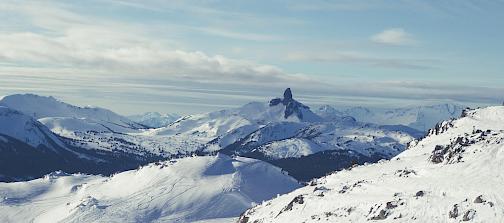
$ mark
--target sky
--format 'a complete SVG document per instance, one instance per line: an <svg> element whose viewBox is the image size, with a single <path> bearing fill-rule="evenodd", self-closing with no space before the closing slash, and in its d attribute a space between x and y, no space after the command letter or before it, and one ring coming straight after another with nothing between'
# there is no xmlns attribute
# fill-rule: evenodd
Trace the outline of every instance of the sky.
<svg viewBox="0 0 504 223"><path fill-rule="evenodd" d="M261 1L209 0L204 1L150 0L140 1L118 0L62 1L18 1L2 0L0 4L0 96L21 93L32 93L52 96L76 105L90 105L108 108L121 114L131 114L153 111L168 113L191 114L235 107L254 101L267 101L271 98L281 96L285 88L291 87L295 98L309 106L332 105L337 107L358 106L390 108L422 104L455 103L471 106L501 104L504 99L504 0L374 0L366 1L344 0L327 1L317 0L298 1L276 0Z"/></svg>

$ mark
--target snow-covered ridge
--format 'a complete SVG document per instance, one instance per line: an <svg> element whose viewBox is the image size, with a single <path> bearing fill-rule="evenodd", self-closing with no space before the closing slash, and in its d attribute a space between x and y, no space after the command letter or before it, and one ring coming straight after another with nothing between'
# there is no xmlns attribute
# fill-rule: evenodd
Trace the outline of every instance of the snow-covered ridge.
<svg viewBox="0 0 504 223"><path fill-rule="evenodd" d="M0 182L8 182L33 179L39 177L52 171L63 170L70 172L82 172L100 174L110 174L119 171L129 170L151 161L160 159L157 157L147 153L139 154L128 153L118 150L93 150L92 148L84 147L78 143L72 144L72 140L66 139L53 133L49 128L32 117L11 108L0 106Z"/></svg>
<svg viewBox="0 0 504 223"><path fill-rule="evenodd" d="M504 112L504 106L496 106L463 112L465 117L439 124L427 137L412 145L405 151L392 160L364 166L355 167L350 170L344 170L313 181L307 186L288 194L261 204L249 210L242 215L239 222L365 222L369 221L392 222L459 222L463 221L480 222L502 222L504 218L504 193L502 189L504 182Z"/></svg>
<svg viewBox="0 0 504 223"><path fill-rule="evenodd" d="M38 147L42 145L46 146L47 148L51 148L55 146L60 146L64 147L64 144L45 126L33 118L22 113L4 106L0 106L0 134L6 135L17 139L34 147Z"/></svg>
<svg viewBox="0 0 504 223"><path fill-rule="evenodd" d="M298 183L290 177L282 173L280 169L261 161L239 157L233 158L223 155L216 156L192 157L151 164L135 170L123 172L110 177L74 174L53 173L43 178L27 182L7 183L0 183L0 221L5 222L177 222L191 222L210 219L229 219L235 218L246 209L258 203L299 187Z"/></svg>
<svg viewBox="0 0 504 223"><path fill-rule="evenodd" d="M93 120L95 122L100 122L107 125L116 126L127 128L134 128L132 129L144 128L145 127L113 112L106 109L95 107L80 107L68 104L60 101L51 96L48 97L31 94L16 94L3 97L0 101L0 105L8 107L19 111L36 119L51 117L64 117Z"/></svg>

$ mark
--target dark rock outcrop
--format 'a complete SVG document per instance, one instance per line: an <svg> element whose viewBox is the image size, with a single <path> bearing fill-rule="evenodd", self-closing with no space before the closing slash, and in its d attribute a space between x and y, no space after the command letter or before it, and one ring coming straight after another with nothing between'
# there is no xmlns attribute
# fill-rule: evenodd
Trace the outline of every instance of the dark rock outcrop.
<svg viewBox="0 0 504 223"><path fill-rule="evenodd" d="M309 107L293 99L293 97L292 92L290 88L288 88L284 91L283 98L276 98L271 100L269 104L271 106L276 106L280 104L284 105L286 107L285 111L284 116L286 119L292 115L296 115L299 119L303 119L303 114L302 109L309 109Z"/></svg>

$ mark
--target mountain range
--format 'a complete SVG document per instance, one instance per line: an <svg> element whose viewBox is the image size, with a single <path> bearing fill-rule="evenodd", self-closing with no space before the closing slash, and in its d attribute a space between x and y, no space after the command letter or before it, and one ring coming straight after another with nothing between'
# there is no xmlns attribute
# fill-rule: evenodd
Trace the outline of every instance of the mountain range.
<svg viewBox="0 0 504 223"><path fill-rule="evenodd" d="M420 106L413 108L374 111L362 108L339 109L329 106L312 109L295 98L291 89L285 89L283 96L264 102L252 102L237 108L185 116L170 121L168 116L152 113L131 119L102 108L73 106L55 98L30 94L6 96L0 100L0 182L0 201L0 221L67 222L242 222L361 222L365 221L432 222L469 221L486 222L504 217L501 211L503 204L498 185L502 185L502 149L504 106L498 106L472 110L450 105ZM427 132L417 127L419 122L427 125L445 116L445 121L437 122ZM461 118L454 118L460 112Z"/></svg>
<svg viewBox="0 0 504 223"><path fill-rule="evenodd" d="M99 108L74 106L60 101L54 98L29 94L8 96L0 100L0 105L15 111L38 126L43 126L47 133L58 139L60 147L69 148L77 154L84 154L96 158L101 154L113 154L114 160L128 164L127 167L132 168L157 160L196 155L210 155L218 152L233 156L237 155L263 160L282 168L295 178L303 182L355 164L361 164L390 158L403 151L407 143L419 135L411 132L388 128L379 125L359 122L350 117L323 117L313 112L309 107L294 99L292 91L287 88L282 98L275 98L266 103L260 102L252 102L239 108L182 117L166 126L158 128L151 128L105 109ZM124 165L119 168L101 172L91 171L86 168L63 168L64 171L108 174L115 171L125 170ZM18 175L4 172L3 175L15 179L40 177L42 172L25 175ZM24 135L7 135L27 143ZM88 160L94 160L96 164L101 159L82 159L87 164ZM310 170L302 167L307 165L314 166ZM123 162L121 157L128 157ZM50 173L46 170L44 174Z"/></svg>

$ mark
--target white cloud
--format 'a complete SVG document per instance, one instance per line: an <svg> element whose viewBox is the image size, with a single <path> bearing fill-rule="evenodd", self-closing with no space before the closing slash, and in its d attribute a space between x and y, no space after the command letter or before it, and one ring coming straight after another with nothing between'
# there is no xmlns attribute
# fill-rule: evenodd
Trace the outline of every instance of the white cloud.
<svg viewBox="0 0 504 223"><path fill-rule="evenodd" d="M95 17L87 18L83 15L75 13L60 5L38 3L22 4L24 5L4 3L0 3L0 10L13 12L26 19L28 28L20 27L20 31L0 32L0 58L3 64L14 64L18 67L27 66L35 66L41 69L57 70L70 67L90 75L94 74L116 76L128 76L141 75L145 77L204 82L236 83L257 85L272 84L276 82L284 82L294 84L316 83L316 81L300 74L290 74L274 66L229 58L221 55L209 55L200 51L184 50L178 48L168 40L152 35L142 26L137 26ZM243 34L210 29L204 31L233 38L246 38ZM273 37L258 35L246 35L251 40L269 40ZM32 31L34 27L44 32Z"/></svg>
<svg viewBox="0 0 504 223"><path fill-rule="evenodd" d="M411 34L407 33L404 29L400 28L392 28L390 29L386 29L381 32L370 37L370 40L376 43L388 45L409 45L414 43L415 42Z"/></svg>

